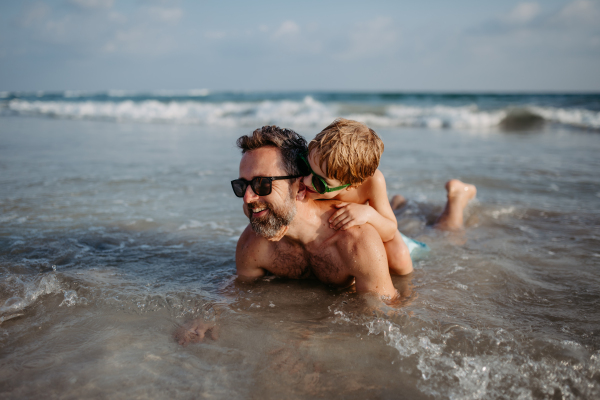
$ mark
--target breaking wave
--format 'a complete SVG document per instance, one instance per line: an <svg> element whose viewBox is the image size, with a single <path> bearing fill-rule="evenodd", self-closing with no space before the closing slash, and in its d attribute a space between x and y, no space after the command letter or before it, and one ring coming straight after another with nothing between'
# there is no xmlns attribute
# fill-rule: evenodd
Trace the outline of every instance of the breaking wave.
<svg viewBox="0 0 600 400"><path fill-rule="evenodd" d="M374 127L422 127L433 128L494 129L517 130L534 128L546 123L559 124L578 128L600 130L600 111L587 109L523 104L516 106L505 104L495 107L483 107L475 101L467 104L448 101L435 104L423 101L415 102L352 102L348 99L334 99L337 101L319 101L313 96L265 99L232 98L228 101L221 101L217 98L205 98L209 94L201 93L193 97L162 97L157 95L140 97L113 94L103 97L76 97L70 92L60 96L22 97L5 95L0 105L0 113L4 115L20 115L75 119L89 119L128 122L191 124L221 127L252 127L270 124L285 126L322 127L339 117L358 120Z"/></svg>
<svg viewBox="0 0 600 400"><path fill-rule="evenodd" d="M174 318L189 317L196 317L204 312L209 295L201 290L196 290L192 287L185 290L170 290L162 288L151 288L128 281L111 270L94 270L88 271L86 279L56 272L56 266L52 266L53 272L29 276L18 275L11 273L5 273L5 280L0 285L0 327L6 321L24 316L30 308L46 303L46 296L58 296L58 307L90 306L91 305L108 307L122 312L140 314L166 309Z"/></svg>
<svg viewBox="0 0 600 400"><path fill-rule="evenodd" d="M364 324L373 336L383 334L388 345L396 349L401 358L413 360L422 379L419 385L421 391L436 398L465 399L506 398L522 399L535 398L597 398L600 392L596 382L597 375L600 371L600 351L590 351L577 342L565 340L518 338L501 328L481 330L457 326L445 333L424 328L418 336L405 334L400 326L384 319L377 319ZM562 355L563 361L542 353L531 356L532 348L545 348L547 353L555 352ZM485 347L486 351L480 351L478 347Z"/></svg>

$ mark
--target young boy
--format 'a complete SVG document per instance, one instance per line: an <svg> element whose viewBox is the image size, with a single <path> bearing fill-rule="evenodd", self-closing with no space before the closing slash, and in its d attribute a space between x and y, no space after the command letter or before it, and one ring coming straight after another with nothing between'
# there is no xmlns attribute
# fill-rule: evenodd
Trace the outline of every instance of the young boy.
<svg viewBox="0 0 600 400"><path fill-rule="evenodd" d="M385 179L382 173L377 169L384 147L383 143L376 133L365 125L355 121L340 118L336 120L319 133L309 144L307 157L303 157L312 172L304 180L308 196L314 199L333 199L342 201L335 206L339 209L329 218L330 228L344 230L356 225L370 224L378 231L386 250L390 273L404 276L414 270L409 250L397 228L397 221L388 200Z"/></svg>

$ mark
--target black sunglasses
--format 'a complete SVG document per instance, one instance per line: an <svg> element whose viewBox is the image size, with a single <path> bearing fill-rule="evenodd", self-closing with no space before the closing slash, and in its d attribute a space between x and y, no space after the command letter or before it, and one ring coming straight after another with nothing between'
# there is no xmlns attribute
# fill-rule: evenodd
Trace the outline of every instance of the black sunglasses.
<svg viewBox="0 0 600 400"><path fill-rule="evenodd" d="M256 195L261 196L265 196L269 195L272 191L272 181L277 180L288 179L292 179L297 178L303 175L297 175L293 176L287 176L265 177L256 177L249 181L245 179L241 178L230 181L234 192L237 197L243 197L245 193L249 184L252 189Z"/></svg>

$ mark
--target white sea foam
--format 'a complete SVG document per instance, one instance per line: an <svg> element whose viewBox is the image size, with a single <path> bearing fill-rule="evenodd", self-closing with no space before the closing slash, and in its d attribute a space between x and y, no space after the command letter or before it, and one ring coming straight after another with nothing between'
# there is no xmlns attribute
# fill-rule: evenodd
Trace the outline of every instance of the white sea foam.
<svg viewBox="0 0 600 400"><path fill-rule="evenodd" d="M192 89L187 92L187 95L192 96L197 96L201 97L208 96L210 93L211 92L207 89Z"/></svg>
<svg viewBox="0 0 600 400"><path fill-rule="evenodd" d="M98 119L118 121L135 121L153 123L174 123L229 127L275 124L282 126L297 126L318 127L327 125L335 118L340 116L361 121L373 127L416 127L473 129L483 130L498 127L510 114L510 109L481 110L476 105L458 106L439 105L427 106L416 106L397 104L381 105L381 112L374 113L368 106L362 112L359 106L355 107L352 113L344 113L344 104L319 102L309 95L300 101L286 100L251 102L201 102L192 100L178 101L162 101L155 99L136 101L118 98L129 95L122 91L110 91L109 96L116 99L112 101L69 101L13 99L4 105L5 110L18 114L80 119ZM547 107L527 106L523 111L540 116L549 122L591 129L600 129L600 112L581 109L568 109ZM190 96L206 96L210 93L205 90L194 90L186 94ZM76 92L69 95L76 96Z"/></svg>
<svg viewBox="0 0 600 400"><path fill-rule="evenodd" d="M518 348L524 344L502 329L486 331L471 330L474 336L483 342L490 341L497 344L492 354L464 354L460 351L449 351L448 340L452 338L452 333L442 334L435 330L423 329L420 335L405 334L400 326L383 319L376 319L365 324L371 334L376 335L383 334L389 346L394 347L402 358L414 358L422 379L417 386L421 391L436 398L465 399L504 398L533 398L536 392L545 397L556 396L557 388L564 398L596 398L600 392L593 378L600 370L600 352L589 354L583 349L578 360L572 365L548 358L536 359L529 357L526 352L511 352L511 348ZM582 348L579 343L549 341L548 346L555 346L566 352L571 348Z"/></svg>
<svg viewBox="0 0 600 400"><path fill-rule="evenodd" d="M430 107L413 107L396 105L388 108L388 114L392 120L401 125L434 128L486 128L497 126L507 114L505 111L481 111L475 106L450 107L441 105Z"/></svg>
<svg viewBox="0 0 600 400"><path fill-rule="evenodd" d="M515 210L515 207L505 207L507 208L502 208L498 210L495 210L491 211L491 214L494 219L498 219L500 216L504 215L508 215L512 214Z"/></svg>
<svg viewBox="0 0 600 400"><path fill-rule="evenodd" d="M223 233L230 235L234 233L234 230L222 224L213 221L201 222L194 220L190 220L189 222L180 226L177 230L184 230L202 228L208 227L212 231Z"/></svg>
<svg viewBox="0 0 600 400"><path fill-rule="evenodd" d="M5 321L21 315L22 311L27 307L35 303L40 296L59 293L64 290L60 282L53 273L41 276L36 276L31 279L23 279L17 276L9 275L0 287L4 293L11 296L0 307L0 324Z"/></svg>
<svg viewBox="0 0 600 400"><path fill-rule="evenodd" d="M169 122L218 126L251 126L270 123L305 125L321 124L330 121L334 115L330 108L308 97L301 102L289 101L265 101L258 103L241 102L205 103L189 101L179 102L162 102L155 100L136 102L129 100L117 102L107 102L89 101L81 102L13 100L7 105L10 110L18 113L80 119L90 118L95 119L106 119L120 121Z"/></svg>
<svg viewBox="0 0 600 400"><path fill-rule="evenodd" d="M567 109L551 107L537 107L533 106L529 109L534 113L541 116L546 120L567 125L571 125L585 128L600 129L600 112L582 109Z"/></svg>

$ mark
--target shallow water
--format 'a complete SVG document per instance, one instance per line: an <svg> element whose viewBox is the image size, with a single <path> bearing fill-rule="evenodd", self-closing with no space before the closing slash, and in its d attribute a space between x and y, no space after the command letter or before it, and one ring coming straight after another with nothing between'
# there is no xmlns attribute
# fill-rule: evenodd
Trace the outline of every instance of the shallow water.
<svg viewBox="0 0 600 400"><path fill-rule="evenodd" d="M3 116L0 125L0 398L68 397L277 398L592 398L600 397L600 135L554 126L516 133L452 129L404 128L377 129L386 146L381 166L387 180L389 194L402 193L410 202L398 215L401 232L430 244L431 254L418 262L413 276L393 280L404 296L400 306L382 306L349 290L332 289L317 282L269 278L252 285L235 284L234 244L247 222L228 182L237 176L239 156L234 139L252 129L51 119ZM444 206L444 182L453 177L478 185L478 198L468 209L465 237L446 236L428 227ZM180 324L197 316L218 323L219 338L181 348L170 336ZM299 126L298 132L310 139L317 130Z"/></svg>

